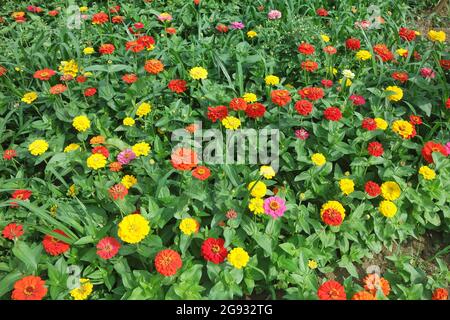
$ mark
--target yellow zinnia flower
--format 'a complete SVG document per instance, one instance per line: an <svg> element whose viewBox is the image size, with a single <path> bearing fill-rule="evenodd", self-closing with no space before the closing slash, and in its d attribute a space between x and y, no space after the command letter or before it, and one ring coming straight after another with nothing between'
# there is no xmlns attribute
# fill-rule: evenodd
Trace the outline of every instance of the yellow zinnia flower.
<svg viewBox="0 0 450 320"><path fill-rule="evenodd" d="M247 32L247 35L249 38L253 38L257 36L258 35L257 32L256 32L252 30L251 30Z"/></svg>
<svg viewBox="0 0 450 320"><path fill-rule="evenodd" d="M253 103L257 101L257 97L256 94L252 93L246 93L243 95L243 99L248 103Z"/></svg>
<svg viewBox="0 0 450 320"><path fill-rule="evenodd" d="M246 266L249 260L249 256L247 252L242 248L238 247L239 248L235 248L230 251L227 257L228 260L235 268L240 269Z"/></svg>
<svg viewBox="0 0 450 320"><path fill-rule="evenodd" d="M397 206L392 202L388 200L384 200L380 202L379 209L380 213L382 213L385 217L390 218L392 218L397 212Z"/></svg>
<svg viewBox="0 0 450 320"><path fill-rule="evenodd" d="M314 153L311 157L312 162L317 166L322 166L326 163L326 159L324 155L320 153Z"/></svg>
<svg viewBox="0 0 450 320"><path fill-rule="evenodd" d="M431 30L428 32L428 36L431 41L436 42L441 42L441 43L445 41L446 39L446 33L443 31L439 31Z"/></svg>
<svg viewBox="0 0 450 320"><path fill-rule="evenodd" d="M130 117L127 117L123 119L123 125L128 126L133 126L135 124L135 120L134 119Z"/></svg>
<svg viewBox="0 0 450 320"><path fill-rule="evenodd" d="M333 209L340 213L343 221L346 215L345 213L345 209L340 202L332 200L331 201L327 201L326 203L322 205L320 212L320 216L322 217L325 211L329 209Z"/></svg>
<svg viewBox="0 0 450 320"><path fill-rule="evenodd" d="M107 162L106 158L103 154L97 153L95 154L93 154L87 158L87 166L92 169L97 170L106 166L106 162Z"/></svg>
<svg viewBox="0 0 450 320"><path fill-rule="evenodd" d="M75 299L73 300L86 300L92 292L93 290L93 285L90 281L90 280L85 278L81 278L80 281L80 286L70 291L70 295Z"/></svg>
<svg viewBox="0 0 450 320"><path fill-rule="evenodd" d="M421 174L425 180L431 180L435 179L436 175L435 171L427 166L422 166L419 170L419 174Z"/></svg>
<svg viewBox="0 0 450 320"><path fill-rule="evenodd" d="M33 155L36 156L43 154L48 149L49 145L45 140L41 139L36 139L38 140L34 140L28 147L29 152Z"/></svg>
<svg viewBox="0 0 450 320"><path fill-rule="evenodd" d="M386 130L388 126L388 124L384 119L380 118L375 118L374 120L377 126L377 129L384 130Z"/></svg>
<svg viewBox="0 0 450 320"><path fill-rule="evenodd" d="M409 122L404 120L396 120L392 125L392 129L395 133L399 134L402 138L407 139L411 136L414 130L414 129L413 125Z"/></svg>
<svg viewBox="0 0 450 320"><path fill-rule="evenodd" d="M392 181L386 181L388 182L384 182L381 186L381 194L384 199L389 200L395 200L399 198L401 193L401 191L400 187L396 182Z"/></svg>
<svg viewBox="0 0 450 320"><path fill-rule="evenodd" d="M74 128L80 132L83 132L90 128L90 121L86 116L82 115L74 118L72 124Z"/></svg>
<svg viewBox="0 0 450 320"><path fill-rule="evenodd" d="M95 53L95 49L91 47L87 47L83 49L83 53L86 55L90 55L94 53Z"/></svg>
<svg viewBox="0 0 450 320"><path fill-rule="evenodd" d="M186 235L190 235L197 232L199 228L199 224L198 221L193 218L183 218L179 226L179 229Z"/></svg>
<svg viewBox="0 0 450 320"><path fill-rule="evenodd" d="M60 65L58 69L65 75L70 75L75 78L78 72L78 65L74 59L67 61L61 61Z"/></svg>
<svg viewBox="0 0 450 320"><path fill-rule="evenodd" d="M65 153L69 152L74 151L80 148L80 146L78 144L73 143L69 144L69 145L65 147L64 151Z"/></svg>
<svg viewBox="0 0 450 320"><path fill-rule="evenodd" d="M348 195L352 193L354 190L354 184L353 180L345 178L340 180L339 183L340 190L342 191L344 195Z"/></svg>
<svg viewBox="0 0 450 320"><path fill-rule="evenodd" d="M249 210L255 214L256 215L262 214L264 213L264 209L263 204L264 206L264 200L260 198L251 198L248 205Z"/></svg>
<svg viewBox="0 0 450 320"><path fill-rule="evenodd" d="M118 226L118 235L122 241L133 244L141 241L147 236L150 231L149 223L142 215L138 214L131 214L124 217Z"/></svg>
<svg viewBox="0 0 450 320"><path fill-rule="evenodd" d="M357 60L359 60L363 61L371 59L372 55L369 51L365 50L359 50L355 55Z"/></svg>
<svg viewBox="0 0 450 320"><path fill-rule="evenodd" d="M149 153L150 149L151 149L149 144L145 142L142 142L138 143L133 146L132 147L132 151L135 153L137 157L143 156L147 156Z"/></svg>
<svg viewBox="0 0 450 320"><path fill-rule="evenodd" d="M235 130L239 128L241 124L241 122L238 118L231 116L227 116L227 117L221 120L222 126L223 124L225 128L231 130Z"/></svg>
<svg viewBox="0 0 450 320"><path fill-rule="evenodd" d="M273 168L270 166L261 166L260 169L260 175L262 175L267 179L271 179L275 176L275 172Z"/></svg>
<svg viewBox="0 0 450 320"><path fill-rule="evenodd" d="M151 104L144 102L145 103L140 104L137 109L136 114L137 116L142 117L150 113L152 107Z"/></svg>
<svg viewBox="0 0 450 320"><path fill-rule="evenodd" d="M194 67L189 71L190 77L196 80L205 79L207 78L208 74L207 70L201 67Z"/></svg>
<svg viewBox="0 0 450 320"><path fill-rule="evenodd" d="M265 77L265 81L266 85L278 85L280 81L279 77L278 77L274 75L269 75Z"/></svg>
<svg viewBox="0 0 450 320"><path fill-rule="evenodd" d="M261 181L253 181L249 183L247 188L248 188L249 192L251 189L251 195L256 198L261 198L265 196L267 189L266 185Z"/></svg>
<svg viewBox="0 0 450 320"><path fill-rule="evenodd" d="M126 175L122 178L121 183L128 189L129 189L137 183L137 179L132 175Z"/></svg>
<svg viewBox="0 0 450 320"><path fill-rule="evenodd" d="M388 86L385 90L385 92L390 92L390 94L386 97L391 101L392 101L396 102L401 100L403 96L403 91L400 87L396 86Z"/></svg>
<svg viewBox="0 0 450 320"><path fill-rule="evenodd" d="M308 267L311 269L316 269L318 266L317 262L314 260L308 260Z"/></svg>
<svg viewBox="0 0 450 320"><path fill-rule="evenodd" d="M321 38L324 42L328 42L330 41L330 37L329 36L325 34L321 34L320 36Z"/></svg>
<svg viewBox="0 0 450 320"><path fill-rule="evenodd" d="M36 92L29 92L25 94L24 95L21 100L23 102L30 104L37 99L38 96Z"/></svg>

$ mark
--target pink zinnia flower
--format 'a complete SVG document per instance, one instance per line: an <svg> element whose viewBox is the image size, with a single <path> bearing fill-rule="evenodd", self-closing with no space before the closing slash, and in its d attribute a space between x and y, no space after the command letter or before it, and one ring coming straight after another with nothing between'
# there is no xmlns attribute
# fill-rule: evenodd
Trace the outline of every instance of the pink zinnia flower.
<svg viewBox="0 0 450 320"><path fill-rule="evenodd" d="M356 28L367 29L369 28L371 24L370 22L366 20L361 20L363 21L358 21L354 24Z"/></svg>
<svg viewBox="0 0 450 320"><path fill-rule="evenodd" d="M445 148L447 152L447 154L450 154L450 142L447 142L445 146Z"/></svg>
<svg viewBox="0 0 450 320"><path fill-rule="evenodd" d="M306 140L309 136L308 130L307 132L306 130L302 128L300 129L299 129L295 131L295 135L298 139L302 140Z"/></svg>
<svg viewBox="0 0 450 320"><path fill-rule="evenodd" d="M163 21L172 21L173 17L168 13L163 13L157 16L158 20Z"/></svg>
<svg viewBox="0 0 450 320"><path fill-rule="evenodd" d="M422 76L423 77L427 79L434 79L435 77L435 72L430 68L422 68L420 71L420 72Z"/></svg>
<svg viewBox="0 0 450 320"><path fill-rule="evenodd" d="M115 238L111 237L106 237L102 239L101 239L97 245L97 255L101 258L106 260L111 258L115 256L118 252L121 246L120 244Z"/></svg>
<svg viewBox="0 0 450 320"><path fill-rule="evenodd" d="M117 157L118 162L122 164L123 165L125 165L132 161L132 160L136 158L136 154L130 149L126 149L119 153Z"/></svg>
<svg viewBox="0 0 450 320"><path fill-rule="evenodd" d="M273 217L273 218L277 218L282 216L286 210L285 201L278 197L275 196L267 198L264 202L264 205L263 205L265 213Z"/></svg>
<svg viewBox="0 0 450 320"><path fill-rule="evenodd" d="M246 26L241 22L232 22L230 26L233 29L239 29L239 30L244 28Z"/></svg>
<svg viewBox="0 0 450 320"><path fill-rule="evenodd" d="M280 19L282 15L282 13L280 11L276 10L271 10L268 14L268 19L273 20Z"/></svg>

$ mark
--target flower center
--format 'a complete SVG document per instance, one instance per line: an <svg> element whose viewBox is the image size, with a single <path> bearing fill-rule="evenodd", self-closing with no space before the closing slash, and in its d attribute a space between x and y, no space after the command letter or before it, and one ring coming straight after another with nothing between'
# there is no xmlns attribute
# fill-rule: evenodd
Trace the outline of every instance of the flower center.
<svg viewBox="0 0 450 320"><path fill-rule="evenodd" d="M269 206L271 206L269 207L273 210L275 210L279 209L280 206L278 202L276 201L271 201Z"/></svg>
<svg viewBox="0 0 450 320"><path fill-rule="evenodd" d="M220 247L217 245L213 245L212 247L212 251L215 253L219 253L220 251Z"/></svg>
<svg viewBox="0 0 450 320"><path fill-rule="evenodd" d="M35 287L31 285L30 285L26 287L24 291L25 295L29 296L33 294L35 289Z"/></svg>

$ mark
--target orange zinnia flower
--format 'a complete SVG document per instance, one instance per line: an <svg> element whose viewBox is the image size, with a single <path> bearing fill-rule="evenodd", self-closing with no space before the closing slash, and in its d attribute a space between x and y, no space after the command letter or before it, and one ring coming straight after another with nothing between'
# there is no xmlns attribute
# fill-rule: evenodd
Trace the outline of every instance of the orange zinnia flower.
<svg viewBox="0 0 450 320"><path fill-rule="evenodd" d="M171 162L173 167L178 170L190 170L195 167L197 166L198 160L196 152L194 150L187 148L178 148L172 152L171 157Z"/></svg>
<svg viewBox="0 0 450 320"><path fill-rule="evenodd" d="M39 70L34 73L33 77L40 80L44 81L48 81L52 76L56 74L56 72L55 71L51 69L45 68L46 69Z"/></svg>
<svg viewBox="0 0 450 320"><path fill-rule="evenodd" d="M27 276L19 280L14 284L14 289L11 298L14 300L42 300L44 296L45 296L47 292L47 288L45 286L45 281L40 278L41 277L35 276Z"/></svg>
<svg viewBox="0 0 450 320"><path fill-rule="evenodd" d="M388 296L390 292L390 286L388 281L382 277L381 277L377 274L369 274L363 279L364 285L364 289L371 293L372 295L376 295L377 289L381 289L384 295Z"/></svg>
<svg viewBox="0 0 450 320"><path fill-rule="evenodd" d="M155 266L157 271L161 274L165 276L171 276L175 274L182 266L182 261L180 255L175 251L170 249L166 249L161 251L156 255L155 260Z"/></svg>
<svg viewBox="0 0 450 320"><path fill-rule="evenodd" d="M162 62L156 59L151 59L146 61L144 68L147 72L153 74L157 74L163 71L164 70L164 66Z"/></svg>

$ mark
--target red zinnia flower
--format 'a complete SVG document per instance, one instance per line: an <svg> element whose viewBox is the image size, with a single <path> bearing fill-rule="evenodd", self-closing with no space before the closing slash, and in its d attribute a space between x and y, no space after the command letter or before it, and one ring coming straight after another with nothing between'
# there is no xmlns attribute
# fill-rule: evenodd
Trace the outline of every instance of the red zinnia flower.
<svg viewBox="0 0 450 320"><path fill-rule="evenodd" d="M444 288L438 288L433 292L432 299L433 300L448 300L448 291Z"/></svg>
<svg viewBox="0 0 450 320"><path fill-rule="evenodd" d="M7 73L7 69L1 65L0 66L0 77L6 74Z"/></svg>
<svg viewBox="0 0 450 320"><path fill-rule="evenodd" d="M186 81L178 79L174 79L176 80L172 80L168 83L168 87L171 91L179 94L185 92L187 89L186 85L187 85Z"/></svg>
<svg viewBox="0 0 450 320"><path fill-rule="evenodd" d="M295 110L301 115L305 116L309 115L312 111L313 109L313 105L310 101L306 100L300 100L295 103Z"/></svg>
<svg viewBox="0 0 450 320"><path fill-rule="evenodd" d="M235 98L231 100L229 105L231 109L236 111L241 110L245 111L247 107L247 102L242 98Z"/></svg>
<svg viewBox="0 0 450 320"><path fill-rule="evenodd" d="M373 273L375 274L370 274L366 276L363 280L364 285L364 289L371 293L371 294L376 295L378 289L381 289L384 295L388 296L390 292L390 285L388 281L382 277L381 277L377 274Z"/></svg>
<svg viewBox="0 0 450 320"><path fill-rule="evenodd" d="M84 96L89 97L95 95L97 93L97 89L95 88L88 88L84 90Z"/></svg>
<svg viewBox="0 0 450 320"><path fill-rule="evenodd" d="M127 41L125 45L125 47L126 51L130 51L130 50L136 53L143 51L145 48L145 46L141 43L140 43L136 40L132 40L134 41Z"/></svg>
<svg viewBox="0 0 450 320"><path fill-rule="evenodd" d="M323 79L322 78L321 83L324 87L329 88L333 86L333 81L328 79Z"/></svg>
<svg viewBox="0 0 450 320"><path fill-rule="evenodd" d="M444 59L440 59L442 60L439 60L439 62L442 68L447 69L445 70L449 70L450 68L450 60L446 59L448 60Z"/></svg>
<svg viewBox="0 0 450 320"><path fill-rule="evenodd" d="M370 155L371 154L373 156L378 157L382 155L384 151L382 144L378 142L374 141L368 144L368 148L367 149Z"/></svg>
<svg viewBox="0 0 450 320"><path fill-rule="evenodd" d="M49 91L51 94L56 95L60 94L66 91L68 87L63 84L58 84L53 86L52 86Z"/></svg>
<svg viewBox="0 0 450 320"><path fill-rule="evenodd" d="M163 71L164 70L164 66L162 62L156 59L149 59L151 60L147 60L144 66L144 68L148 73L155 74L155 75Z"/></svg>
<svg viewBox="0 0 450 320"><path fill-rule="evenodd" d="M228 252L226 248L224 246L225 241L223 239L219 238L218 239L212 238L207 238L203 243L201 247L201 251L202 255L205 260L210 261L216 264L222 263L225 259L227 256Z"/></svg>
<svg viewBox="0 0 450 320"><path fill-rule="evenodd" d="M399 30L399 34L400 38L406 41L413 41L416 37L415 31L404 27L401 27Z"/></svg>
<svg viewBox="0 0 450 320"><path fill-rule="evenodd" d="M327 10L323 8L320 8L316 10L316 14L323 17L328 16L328 12Z"/></svg>
<svg viewBox="0 0 450 320"><path fill-rule="evenodd" d="M364 118L362 122L362 127L367 130L370 131L376 130L377 129L377 125L374 119L372 118Z"/></svg>
<svg viewBox="0 0 450 320"><path fill-rule="evenodd" d="M228 32L229 28L225 25L223 24L219 24L216 26L216 30L221 33L225 33Z"/></svg>
<svg viewBox="0 0 450 320"><path fill-rule="evenodd" d="M165 29L166 32L171 35L176 34L176 29L172 27L169 27Z"/></svg>
<svg viewBox="0 0 450 320"><path fill-rule="evenodd" d="M401 82L402 83L406 83L404 82L408 81L409 77L407 72L403 72L397 71L392 73L391 77L396 80Z"/></svg>
<svg viewBox="0 0 450 320"><path fill-rule="evenodd" d="M315 101L323 98L324 96L324 91L322 88L314 87L306 87L298 91L298 92L304 100L305 97L306 98L312 101Z"/></svg>
<svg viewBox="0 0 450 320"><path fill-rule="evenodd" d="M119 199L123 199L128 193L128 189L123 185L124 184L118 183L109 188L109 190L108 190L111 197L115 200Z"/></svg>
<svg viewBox="0 0 450 320"><path fill-rule="evenodd" d="M196 153L194 150L187 148L178 148L172 152L171 157L171 162L173 167L178 170L191 170L195 167L196 167L198 162L198 158Z"/></svg>
<svg viewBox="0 0 450 320"><path fill-rule="evenodd" d="M3 155L3 159L8 160L10 160L17 156L16 150L12 149L7 149L9 150L5 150Z"/></svg>
<svg viewBox="0 0 450 320"><path fill-rule="evenodd" d="M221 120L228 116L228 110L226 106L219 106L215 107L208 107L207 117L213 122L215 123L217 120Z"/></svg>
<svg viewBox="0 0 450 320"><path fill-rule="evenodd" d="M331 46L327 46L323 48L323 51L328 54L331 55L335 54L337 53L337 49L335 47Z"/></svg>
<svg viewBox="0 0 450 320"><path fill-rule="evenodd" d="M258 118L263 117L266 111L266 109L264 105L260 103L257 102L252 104L247 105L247 107L245 110L246 115L250 118L254 119Z"/></svg>
<svg viewBox="0 0 450 320"><path fill-rule="evenodd" d="M76 79L77 83L82 83L86 82L87 78L87 77L80 75L81 76L77 76Z"/></svg>
<svg viewBox="0 0 450 320"><path fill-rule="evenodd" d="M54 75L57 73L55 71L51 69L45 68L46 69L39 70L34 73L33 77L40 80L47 81Z"/></svg>
<svg viewBox="0 0 450 320"><path fill-rule="evenodd" d="M109 19L109 17L106 13L102 12L98 13L97 13L92 16L92 23L95 24L102 24L106 23Z"/></svg>
<svg viewBox="0 0 450 320"><path fill-rule="evenodd" d="M112 17L111 22L112 20L112 23L116 24L120 24L124 22L124 17L119 15Z"/></svg>
<svg viewBox="0 0 450 320"><path fill-rule="evenodd" d="M114 53L115 49L115 46L112 44L102 44L99 49L99 53L103 55L106 54L110 54Z"/></svg>
<svg viewBox="0 0 450 320"><path fill-rule="evenodd" d="M301 63L301 68L309 72L313 72L318 69L318 64L316 62L309 60L307 60Z"/></svg>
<svg viewBox="0 0 450 320"><path fill-rule="evenodd" d="M24 233L22 224L21 226L15 223L10 223L3 229L2 233L3 237L10 240L14 240L20 237Z"/></svg>
<svg viewBox="0 0 450 320"><path fill-rule="evenodd" d="M14 285L14 289L11 296L12 300L42 300L47 293L47 289L45 286L45 281L40 278L39 276L27 276L17 281Z"/></svg>
<svg viewBox="0 0 450 320"><path fill-rule="evenodd" d="M365 98L362 96L356 95L352 95L348 98L352 101L353 105L357 106L364 105L366 102Z"/></svg>
<svg viewBox="0 0 450 320"><path fill-rule="evenodd" d="M325 109L323 113L325 118L328 120L334 121L338 121L342 118L342 114L339 108L335 107L327 107L329 108Z"/></svg>
<svg viewBox="0 0 450 320"><path fill-rule="evenodd" d="M273 103L279 106L284 106L290 102L291 101L291 97L288 90L273 90L271 93L271 99Z"/></svg>
<svg viewBox="0 0 450 320"><path fill-rule="evenodd" d="M380 186L376 183L372 181L368 181L365 185L365 191L369 196L373 197L377 197L381 192Z"/></svg>
<svg viewBox="0 0 450 320"><path fill-rule="evenodd" d="M53 256L56 256L61 254L64 253L70 249L70 245L69 244L58 239L50 235L45 235L45 236L42 243L45 251L49 254ZM56 229L52 231L61 235L65 237L67 237L67 235L62 231L58 229Z"/></svg>
<svg viewBox="0 0 450 320"><path fill-rule="evenodd" d="M98 153L104 155L107 159L109 156L109 152L107 148L103 146L95 146L92 150L92 154L96 154Z"/></svg>
<svg viewBox="0 0 450 320"><path fill-rule="evenodd" d="M425 160L429 163L433 163L432 153L434 152L438 152L445 156L449 155L448 154L446 148L442 145L438 143L432 142L434 141L428 141L430 142L426 142L421 152Z"/></svg>
<svg viewBox="0 0 450 320"><path fill-rule="evenodd" d="M53 17L58 15L60 13L56 10L52 10L48 12L48 15L53 16Z"/></svg>
<svg viewBox="0 0 450 320"><path fill-rule="evenodd" d="M105 237L99 241L96 247L97 249L97 255L101 258L106 260L109 259L113 258L118 252L121 246L120 244L115 238L111 237Z"/></svg>
<svg viewBox="0 0 450 320"><path fill-rule="evenodd" d="M138 80L138 76L137 78L136 74L126 74L122 76L122 79L125 83L130 84L131 84L137 81Z"/></svg>
<svg viewBox="0 0 450 320"><path fill-rule="evenodd" d="M450 109L450 98L448 98L446 102L446 108L449 109Z"/></svg>
<svg viewBox="0 0 450 320"><path fill-rule="evenodd" d="M323 222L327 224L328 225L335 226L340 226L338 225L342 224L343 220L342 216L340 212L332 208L328 208L330 209L327 209L323 212L322 217Z"/></svg>
<svg viewBox="0 0 450 320"><path fill-rule="evenodd" d="M414 125L421 125L423 123L421 117L416 115L410 115L410 122Z"/></svg>
<svg viewBox="0 0 450 320"><path fill-rule="evenodd" d="M347 49L352 50L359 50L361 46L360 41L359 39L354 38L350 38L346 40L345 44Z"/></svg>
<svg viewBox="0 0 450 320"><path fill-rule="evenodd" d="M142 45L146 48L151 48L155 43L155 41L153 37L148 35L142 35L144 36L140 36L137 40L138 43Z"/></svg>
<svg viewBox="0 0 450 320"><path fill-rule="evenodd" d="M165 276L170 276L175 275L178 270L182 267L182 262L181 257L178 252L170 249L166 249L161 251L156 255L155 260L155 266L157 271L161 274Z"/></svg>
<svg viewBox="0 0 450 320"><path fill-rule="evenodd" d="M378 44L373 47L373 50L382 60L384 62L390 61L394 59L394 54L388 49L386 45L382 44Z"/></svg>
<svg viewBox="0 0 450 320"><path fill-rule="evenodd" d="M202 181L207 179L210 175L210 169L204 166L197 166L192 172L192 176Z"/></svg>
<svg viewBox="0 0 450 320"><path fill-rule="evenodd" d="M301 43L298 48L298 52L305 55L312 55L315 51L315 47L312 45L308 43Z"/></svg>
<svg viewBox="0 0 450 320"><path fill-rule="evenodd" d="M325 282L319 287L318 292L318 296L320 300L346 300L346 295L344 287L338 282L334 280L328 280Z"/></svg>
<svg viewBox="0 0 450 320"><path fill-rule="evenodd" d="M121 7L119 5L115 5L117 6L112 7L109 9L110 13L119 13Z"/></svg>
<svg viewBox="0 0 450 320"><path fill-rule="evenodd" d="M11 199L16 199L24 201L29 199L32 194L32 192L28 190L21 189L19 190L14 191L11 197ZM19 205L15 202L11 202L10 205L12 207L16 207Z"/></svg>

